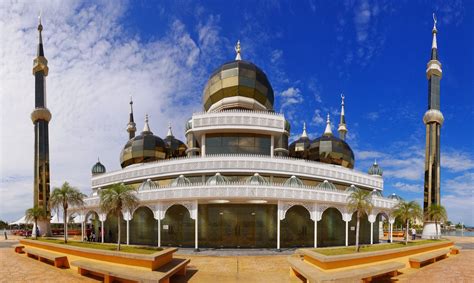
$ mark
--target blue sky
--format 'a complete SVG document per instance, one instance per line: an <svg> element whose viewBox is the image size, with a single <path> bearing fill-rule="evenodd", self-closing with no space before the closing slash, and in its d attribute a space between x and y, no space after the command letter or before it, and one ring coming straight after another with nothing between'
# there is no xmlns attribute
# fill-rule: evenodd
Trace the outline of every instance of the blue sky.
<svg viewBox="0 0 474 283"><path fill-rule="evenodd" d="M291 123L293 140L301 133L303 122L307 123L311 137L318 137L324 130L325 117L328 112L334 121L339 113L341 91L345 94L349 142L355 153L357 170L366 171L375 158L385 171L385 196L394 192L405 198L422 201L425 131L422 118L427 106L427 82L425 72L431 46L432 12L437 13L439 55L443 70L441 85L441 107L445 120L441 133L442 161L442 202L447 208L450 219L473 225L474 147L473 121L474 113L473 1L368 1L355 1L203 1L172 1L92 2L88 1L44 2L2 2L0 25L2 41L0 52L1 130L0 195L2 202L0 219L15 220L29 207L32 198L33 130L29 115L33 106L34 81L30 70L37 40L35 27L38 11L43 10L45 53L49 61L50 73L47 79L48 106L54 116L50 124L52 186L57 186L67 180L85 192L90 193L90 169L99 155L109 171L120 169L118 158L127 136L125 131L129 96L133 94L138 128L143 127L142 118L146 112L150 114L150 124L154 133L164 137L168 122L172 122L175 135L183 139L184 122L194 111L200 111L202 90L210 73L221 64L234 58L234 46L237 39L241 39L243 59L254 62L266 72L276 93L275 110L284 112Z"/></svg>

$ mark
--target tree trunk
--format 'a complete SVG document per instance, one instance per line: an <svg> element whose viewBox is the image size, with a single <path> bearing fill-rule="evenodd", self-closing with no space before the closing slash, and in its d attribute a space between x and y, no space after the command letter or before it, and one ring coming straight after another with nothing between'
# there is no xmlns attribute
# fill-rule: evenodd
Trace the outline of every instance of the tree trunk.
<svg viewBox="0 0 474 283"><path fill-rule="evenodd" d="M118 218L118 243L117 250L120 251L121 234L121 218L120 211L117 218Z"/></svg>
<svg viewBox="0 0 474 283"><path fill-rule="evenodd" d="M435 220L436 235L436 239L439 239L438 232L437 220Z"/></svg>
<svg viewBox="0 0 474 283"><path fill-rule="evenodd" d="M37 219L35 217L35 226L34 229L36 230L31 233L33 233L34 232L35 236L35 240L37 240L38 234L37 236L38 227L37 223Z"/></svg>
<svg viewBox="0 0 474 283"><path fill-rule="evenodd" d="M359 252L359 232L360 222L360 218L359 214L357 214L357 218L356 231L356 252Z"/></svg>
<svg viewBox="0 0 474 283"><path fill-rule="evenodd" d="M408 241L408 225L409 221L407 218L406 223L406 229L405 236L406 234L405 241L405 245L407 245Z"/></svg>
<svg viewBox="0 0 474 283"><path fill-rule="evenodd" d="M64 230L64 240L67 245L67 208L63 207L63 216L64 228L63 226Z"/></svg>

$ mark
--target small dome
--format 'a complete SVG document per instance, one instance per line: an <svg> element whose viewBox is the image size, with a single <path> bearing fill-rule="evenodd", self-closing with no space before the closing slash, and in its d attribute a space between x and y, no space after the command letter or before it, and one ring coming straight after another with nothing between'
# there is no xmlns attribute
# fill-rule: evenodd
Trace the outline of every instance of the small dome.
<svg viewBox="0 0 474 283"><path fill-rule="evenodd" d="M322 190L326 190L333 191L337 190L336 186L332 183L327 180L324 180L324 181L316 186L317 189Z"/></svg>
<svg viewBox="0 0 474 283"><path fill-rule="evenodd" d="M294 176L292 176L284 182L285 187L286 186L293 187L300 187L304 185L304 183L297 177L293 175Z"/></svg>
<svg viewBox="0 0 474 283"><path fill-rule="evenodd" d="M248 184L255 185L261 185L268 184L268 181L263 177L258 174L260 173L255 173L254 175L249 177L246 181Z"/></svg>
<svg viewBox="0 0 474 283"><path fill-rule="evenodd" d="M120 156L120 160L122 168L126 167L130 165L135 164L154 161L164 159L166 158L166 145L164 141L159 137L154 135L151 131L148 124L148 116L146 116L144 128L140 135L136 136L128 141L124 147L122 151Z"/></svg>
<svg viewBox="0 0 474 283"><path fill-rule="evenodd" d="M94 175L106 173L106 169L104 165L101 162L100 164L100 160L98 160L98 162L93 166L91 170L93 176Z"/></svg>
<svg viewBox="0 0 474 283"><path fill-rule="evenodd" d="M148 179L142 183L138 188L139 191L148 190L153 190L158 188L159 187L155 184L156 183L150 180L152 179Z"/></svg>
<svg viewBox="0 0 474 283"><path fill-rule="evenodd" d="M359 188L354 185L349 186L351 187L346 188L345 192L350 193L356 192L360 190Z"/></svg>
<svg viewBox="0 0 474 283"><path fill-rule="evenodd" d="M224 64L219 67L213 72L208 81L203 92L203 102L205 111L219 111L225 109L240 108L265 111L273 109L274 97L274 93L271 85L265 73L258 67L254 64L250 62L242 60L235 60Z"/></svg>
<svg viewBox="0 0 474 283"><path fill-rule="evenodd" d="M404 200L403 199L403 198L399 196L394 193L392 195L388 196L388 199L400 201Z"/></svg>
<svg viewBox="0 0 474 283"><path fill-rule="evenodd" d="M183 175L179 175L179 177L178 177L172 181L171 186L175 187L178 186L183 186L191 184L191 181Z"/></svg>
<svg viewBox="0 0 474 283"><path fill-rule="evenodd" d="M378 165L376 161L374 161L373 165L369 168L368 173L370 175L376 175L381 176L383 175L383 171L381 167Z"/></svg>
<svg viewBox="0 0 474 283"><path fill-rule="evenodd" d="M378 190L375 189L371 191L370 195L373 197L383 197L382 193Z"/></svg>
<svg viewBox="0 0 474 283"><path fill-rule="evenodd" d="M208 179L206 183L208 185L215 185L225 183L229 182L228 181L228 180L224 175L223 177L220 173L216 173L216 174Z"/></svg>
<svg viewBox="0 0 474 283"><path fill-rule="evenodd" d="M173 134L171 129L171 125L169 125L168 130L167 136L164 140L165 144L166 144L167 158L171 158L180 157L186 156L186 152L187 146L181 141L175 138Z"/></svg>
<svg viewBox="0 0 474 283"><path fill-rule="evenodd" d="M303 128L303 132L299 139L291 143L288 148L290 157L305 159L309 159L309 150L311 142L307 135L306 130L306 124L304 124Z"/></svg>

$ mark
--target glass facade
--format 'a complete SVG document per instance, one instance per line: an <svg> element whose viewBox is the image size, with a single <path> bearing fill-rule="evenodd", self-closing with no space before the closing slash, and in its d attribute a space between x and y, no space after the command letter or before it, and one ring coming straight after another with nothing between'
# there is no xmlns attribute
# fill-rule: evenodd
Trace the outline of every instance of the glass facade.
<svg viewBox="0 0 474 283"><path fill-rule="evenodd" d="M195 227L194 220L190 218L189 212L184 206L180 205L173 205L166 211L165 218L161 222L161 246L188 247L194 247L194 241Z"/></svg>
<svg viewBox="0 0 474 283"><path fill-rule="evenodd" d="M310 220L310 215L307 209L301 206L297 205L290 208L286 213L285 219L281 221L280 227L281 231L280 238L280 243L281 247L285 248L300 247L310 247L314 246L314 221Z"/></svg>
<svg viewBox="0 0 474 283"><path fill-rule="evenodd" d="M132 220L129 222L130 228L130 233L129 238L130 244L139 244L150 245L157 246L157 239L158 225L157 221L154 217L153 212L147 207L140 207L135 210Z"/></svg>
<svg viewBox="0 0 474 283"><path fill-rule="evenodd" d="M205 204L199 206L199 247L224 248L243 248L276 247L277 225L277 205L238 204Z"/></svg>
<svg viewBox="0 0 474 283"><path fill-rule="evenodd" d="M322 218L318 223L318 247L339 246L345 245L345 223L342 219L342 214L335 208L331 208L326 209L323 213Z"/></svg>
<svg viewBox="0 0 474 283"><path fill-rule="evenodd" d="M118 235L118 227L117 223L118 219L117 216L109 213L105 222L104 223L104 241L107 242L113 243L117 243ZM122 216L121 221L121 235L120 240L121 238L121 243L126 243L126 221L125 221Z"/></svg>
<svg viewBox="0 0 474 283"><path fill-rule="evenodd" d="M349 146L346 142L338 138L331 135L324 135L311 142L309 149L309 159L315 161L338 165L348 168L354 168L355 161L353 152Z"/></svg>
<svg viewBox="0 0 474 283"><path fill-rule="evenodd" d="M227 134L206 134L206 154L247 154L266 155L270 155L271 140L270 136L257 134L240 134L231 133Z"/></svg>

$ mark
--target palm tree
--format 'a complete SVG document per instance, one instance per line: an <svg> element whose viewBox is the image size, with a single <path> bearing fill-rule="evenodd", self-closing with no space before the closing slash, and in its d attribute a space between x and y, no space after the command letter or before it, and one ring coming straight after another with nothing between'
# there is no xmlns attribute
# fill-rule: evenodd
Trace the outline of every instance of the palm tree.
<svg viewBox="0 0 474 283"><path fill-rule="evenodd" d="M360 223L360 218L371 213L373 206L371 197L370 192L363 190L356 190L349 194L347 208L348 206L349 211L355 211L357 216L356 235L356 252L359 252L360 247L359 246L359 239L360 231L359 233Z"/></svg>
<svg viewBox="0 0 474 283"><path fill-rule="evenodd" d="M405 245L407 245L408 241L408 228L409 220L416 219L418 219L422 217L422 211L420 205L416 202L415 201L407 202L402 200L399 203L396 207L394 211L394 215L402 220L406 225L406 232Z"/></svg>
<svg viewBox="0 0 474 283"><path fill-rule="evenodd" d="M30 208L25 211L25 218L26 222L34 222L36 228L38 227L37 222L39 221L37 220L42 220L46 218L46 214L43 208L39 207L35 205L33 208ZM35 235L35 238L36 240L38 235L37 235L36 231L33 231Z"/></svg>
<svg viewBox="0 0 474 283"><path fill-rule="evenodd" d="M67 244L67 221L68 217L67 212L69 205L82 207L84 204L84 198L88 196L80 192L77 188L70 186L68 182L64 182L64 184L59 188L54 188L50 198L50 204L52 208L56 208L59 212L59 208L63 209L64 233L64 240Z"/></svg>
<svg viewBox="0 0 474 283"><path fill-rule="evenodd" d="M436 238L439 238L438 231L438 221L446 221L447 219L447 213L445 208L441 205L435 204L431 204L425 214L425 217L430 220L435 221L436 231Z"/></svg>
<svg viewBox="0 0 474 283"><path fill-rule="evenodd" d="M122 213L123 209L131 211L139 204L139 200L135 193L137 191L132 187L126 185L122 184L115 184L101 190L100 193L100 206L103 211L107 213L111 213L117 217L118 237L117 245L118 243L117 249L119 252L120 248L121 231L120 226L122 217Z"/></svg>

